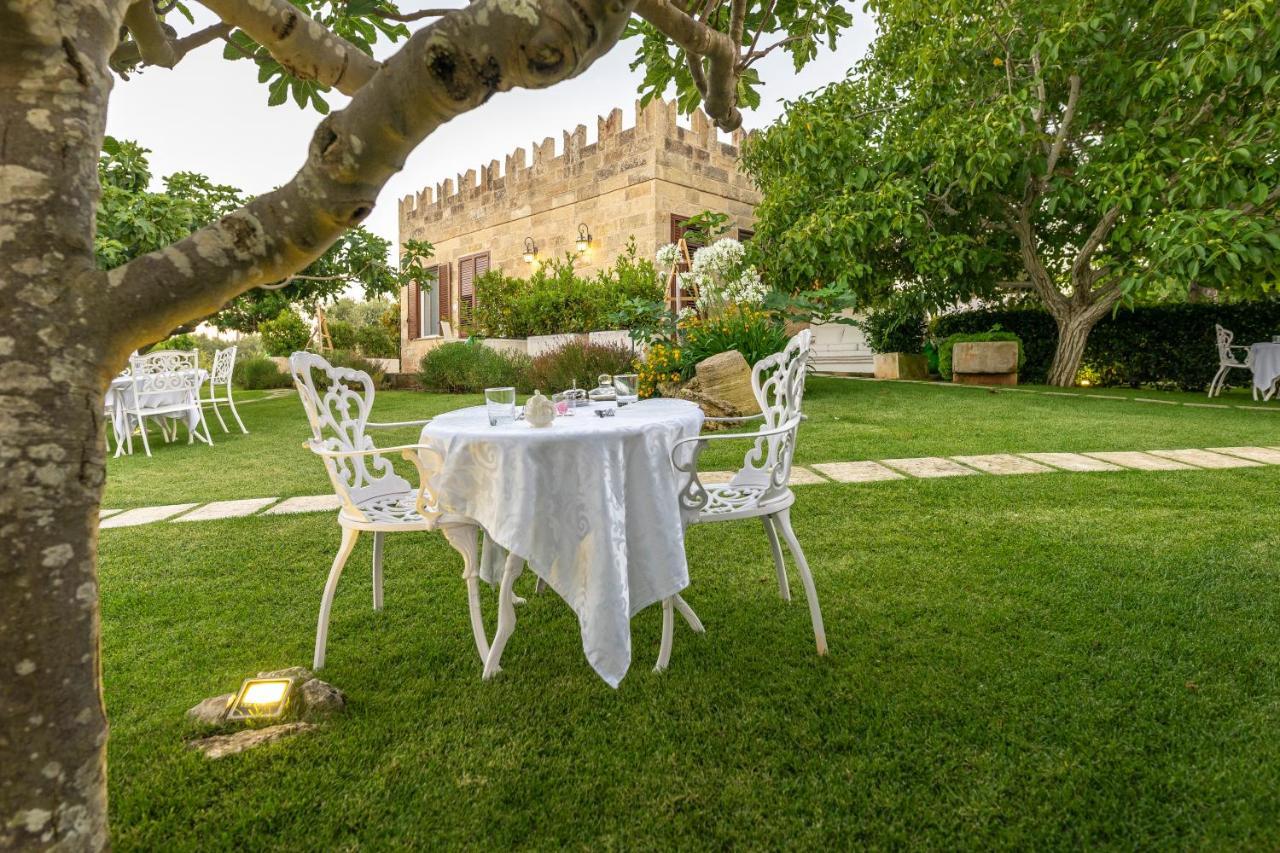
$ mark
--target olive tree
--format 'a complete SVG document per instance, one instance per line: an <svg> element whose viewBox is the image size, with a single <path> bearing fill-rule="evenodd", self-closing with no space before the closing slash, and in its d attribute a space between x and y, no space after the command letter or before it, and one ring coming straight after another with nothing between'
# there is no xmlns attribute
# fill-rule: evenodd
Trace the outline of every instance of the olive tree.
<svg viewBox="0 0 1280 853"><path fill-rule="evenodd" d="M686 107L701 102L720 128L737 128L739 93L749 92L754 63L778 40L804 60L795 45L831 35L846 19L835 2L792 0L477 0L464 8L415 13L367 0L200 0L220 23L181 35L183 5L177 0L10 0L0 5L0 650L0 845L95 849L107 844L105 748L107 725L101 689L96 551L99 504L104 480L104 389L132 350L195 318L209 316L252 287L283 280L319 258L334 241L369 215L384 184L436 127L510 89L548 87L582 72L617 43L635 13L644 63L671 73ZM257 63L273 104L288 97L327 112L319 93L331 87L351 96L347 106L320 119L300 170L274 191L258 196L180 239L104 271L94 255L97 168L110 92L117 79L143 66L174 68L192 51L221 40L228 55ZM384 62L372 57L371 44L380 37L406 41Z"/></svg>
<svg viewBox="0 0 1280 853"><path fill-rule="evenodd" d="M880 35L849 79L791 105L785 119L748 144L745 159L765 195L754 241L774 280L798 290L817 282L873 298L904 285L923 291L934 302L960 301L1012 283L1031 288L1055 320L1060 338L1048 378L1055 385L1072 384L1091 328L1125 299L1183 298L1194 285L1245 298L1275 287L1280 277L1280 19L1273 0L870 0Z"/></svg>

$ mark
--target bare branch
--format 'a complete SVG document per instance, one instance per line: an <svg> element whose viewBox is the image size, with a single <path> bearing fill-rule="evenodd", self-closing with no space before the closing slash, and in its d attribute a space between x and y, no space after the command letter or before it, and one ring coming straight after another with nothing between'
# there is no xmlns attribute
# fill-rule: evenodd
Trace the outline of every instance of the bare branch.
<svg viewBox="0 0 1280 853"><path fill-rule="evenodd" d="M335 87L345 94L352 95L368 82L381 67L377 61L346 40L332 33L287 0L260 0L251 4L240 0L199 0L223 21L238 27L270 52L273 58L299 79L315 80L322 85Z"/></svg>
<svg viewBox="0 0 1280 853"><path fill-rule="evenodd" d="M668 0L639 0L635 9L647 21L669 37L685 51L707 59L707 90L703 97L706 112L722 130L734 130L741 126L742 118L736 104L737 82L736 71L737 47L727 35L689 16Z"/></svg>
<svg viewBox="0 0 1280 853"><path fill-rule="evenodd" d="M171 46L175 57L175 65L189 53L199 47L221 38L225 38L235 29L230 24L218 23L171 42ZM139 53L139 46L135 39L121 44L111 56L109 62L111 67L121 73L145 61Z"/></svg>
<svg viewBox="0 0 1280 853"><path fill-rule="evenodd" d="M775 49L786 45L793 42L804 40L807 37L803 35L792 35L784 38L776 42L761 50L749 52L739 64L739 68L745 68L766 56Z"/></svg>
<svg viewBox="0 0 1280 853"><path fill-rule="evenodd" d="M777 0L770 0L761 17L760 22L752 38L747 50L747 63L752 62L751 56L755 51L760 37L767 26L777 4ZM764 52L766 53L773 48L769 48Z"/></svg>
<svg viewBox="0 0 1280 853"><path fill-rule="evenodd" d="M135 0L126 10L124 23L133 37L139 56L145 64L171 68L176 64L177 58L164 27L156 14L151 0Z"/></svg>
<svg viewBox="0 0 1280 853"><path fill-rule="evenodd" d="M406 13L395 12L384 7L380 7L374 11L379 17L399 22L408 23L432 17L440 17L456 9L450 8L427 9Z"/></svg>
<svg viewBox="0 0 1280 853"><path fill-rule="evenodd" d="M442 124L481 105L494 94L517 87L542 89L582 72L616 43L633 8L627 0L541 0L536 7L499 0L480 0L466 9L456 10L414 34L346 106L318 123L304 166L289 183L166 248L139 257L106 273L107 286L100 292L101 311L108 320L128 317L131 321L109 323L112 349L122 352L160 336L190 318L209 315L250 287L283 279L320 256L344 230L361 222L371 211L380 190L418 144Z"/></svg>
<svg viewBox="0 0 1280 853"><path fill-rule="evenodd" d="M1069 92L1064 111L1055 133L1055 137L1047 157L1045 173L1041 182L1043 188L1053 175L1058 160L1069 133L1074 116L1081 86L1081 79L1078 74L1072 73L1069 79Z"/></svg>
<svg viewBox="0 0 1280 853"><path fill-rule="evenodd" d="M1119 206L1113 206L1105 212L1081 247L1073 262L1071 272L1073 288L1078 297L1083 293L1086 297L1091 290L1094 280L1091 263L1093 257L1113 228L1118 220L1121 212Z"/></svg>
<svg viewBox="0 0 1280 853"><path fill-rule="evenodd" d="M1274 187L1261 203L1257 204L1250 202L1246 203L1240 207L1240 211L1246 215L1252 215L1259 212L1265 212L1275 205L1280 199L1280 186Z"/></svg>

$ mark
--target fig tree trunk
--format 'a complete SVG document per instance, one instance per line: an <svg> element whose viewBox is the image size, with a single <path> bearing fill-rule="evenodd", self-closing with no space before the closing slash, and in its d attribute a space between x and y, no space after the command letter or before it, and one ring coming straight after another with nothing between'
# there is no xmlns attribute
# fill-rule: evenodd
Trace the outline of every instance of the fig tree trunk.
<svg viewBox="0 0 1280 853"><path fill-rule="evenodd" d="M98 162L111 79L105 68L122 12L106 4L8 4L0 10L0 651L0 767L0 848L57 847L74 850L99 849L107 845L105 769L107 726L101 691L96 546L99 505L104 481L103 392L117 354L106 352L104 322L105 275L95 268L93 244Z"/></svg>

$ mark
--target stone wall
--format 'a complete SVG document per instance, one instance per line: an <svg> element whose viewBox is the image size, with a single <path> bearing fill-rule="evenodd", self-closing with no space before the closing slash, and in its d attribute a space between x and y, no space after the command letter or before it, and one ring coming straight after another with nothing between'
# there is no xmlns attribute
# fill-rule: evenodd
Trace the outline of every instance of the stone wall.
<svg viewBox="0 0 1280 853"><path fill-rule="evenodd" d="M722 143L707 116L696 110L688 128L677 125L676 104L655 99L643 108L637 104L634 126L624 129L621 109L597 120L596 141L588 143L586 125L564 132L559 155L552 137L532 145L532 158L519 147L501 163L496 160L400 200L399 239L424 239L435 245L434 263L451 266L452 317L457 317L457 260L479 252L489 251L491 268L513 276L528 276L531 266L523 260L525 238L532 237L542 260L574 252L580 223L586 223L592 236L590 247L579 257L578 270L588 275L611 265L633 237L642 256L651 258L659 245L671 241L671 215L690 216L708 209L730 214L737 228L751 229L759 195L737 165L742 131ZM456 335L456 329L446 324L441 338L407 339L408 299L402 294L402 362L411 370L428 348Z"/></svg>

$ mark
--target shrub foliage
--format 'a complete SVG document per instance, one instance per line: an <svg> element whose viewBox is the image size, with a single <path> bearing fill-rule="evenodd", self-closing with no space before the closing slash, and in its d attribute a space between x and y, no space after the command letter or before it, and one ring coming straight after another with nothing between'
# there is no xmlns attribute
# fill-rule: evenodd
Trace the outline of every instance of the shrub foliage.
<svg viewBox="0 0 1280 853"><path fill-rule="evenodd" d="M524 355L496 350L475 340L444 343L428 351L420 361L419 380L425 391L452 393L477 393L488 387L514 386L523 389L529 360Z"/></svg>

